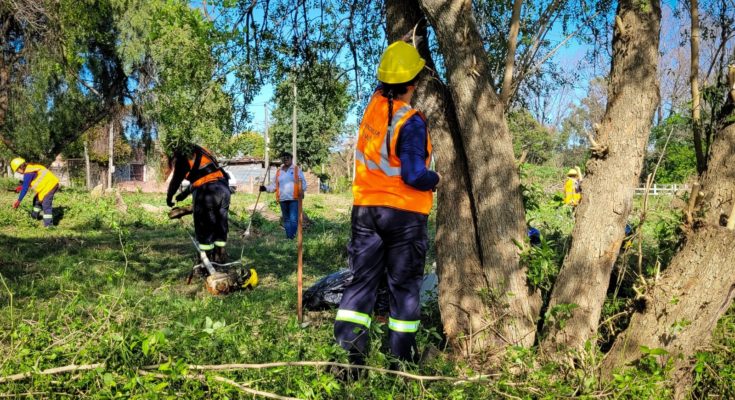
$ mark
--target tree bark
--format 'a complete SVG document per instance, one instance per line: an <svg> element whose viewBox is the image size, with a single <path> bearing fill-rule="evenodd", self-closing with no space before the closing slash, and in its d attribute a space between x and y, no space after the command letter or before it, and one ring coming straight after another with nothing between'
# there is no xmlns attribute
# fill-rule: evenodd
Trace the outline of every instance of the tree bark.
<svg viewBox="0 0 735 400"><path fill-rule="evenodd" d="M690 81L692 101L692 121L693 137L698 174L702 174L706 169L706 161L702 143L701 118L701 110L699 86L699 51L700 33L698 7L698 0L690 0L691 28L690 46L691 54L691 60Z"/></svg>
<svg viewBox="0 0 735 400"><path fill-rule="evenodd" d="M508 40L508 50L506 55L506 59L504 71L504 75L500 94L502 103L507 107L511 97L513 78L514 64L518 39L518 35L520 27L520 17L523 0L514 0Z"/></svg>
<svg viewBox="0 0 735 400"><path fill-rule="evenodd" d="M609 282L612 267L616 259L624 237L624 227L631 211L634 192L639 180L653 116L659 101L659 92L657 72L661 10L658 0L651 0L642 5L638 0L621 0L618 7L613 42L613 52L607 109L599 127L597 141L604 149L594 149L592 157L587 164L587 176L582 185L583 191L582 200L576 211L576 224L573 230L571 247L566 256L552 293L549 308L551 312L565 305L577 304L565 324L545 324L547 335L542 344L544 351L554 352L563 348L580 349L595 335Z"/></svg>
<svg viewBox="0 0 735 400"><path fill-rule="evenodd" d="M484 303L488 313L479 317L485 321L481 331L472 331L475 340L487 354L510 345L530 346L534 343L537 317L540 309L540 294L528 288L524 266L520 266L518 243L524 243L526 231L519 176L513 154L511 137L504 116L504 107L492 85L490 70L484 48L472 11L472 1L466 0L449 2L438 0L420 0L420 5L435 31L444 61L467 163L468 186L471 201L475 206L475 225L479 242L480 258L484 280L465 281L464 300L468 303ZM437 252L447 250L439 242Z"/></svg>
<svg viewBox="0 0 735 400"><path fill-rule="evenodd" d="M479 332L486 323L483 316L490 314L488 308L475 294L476 288L466 282L477 282L481 289L488 290L481 266L474 217L474 206L468 192L469 179L464 149L452 100L447 88L438 78L427 73L420 81L414 99L415 107L425 113L435 152L436 169L443 176L437 195L437 218L436 251L437 272L439 279L439 304L445 334L452 348L472 360L476 349L482 350L481 343L473 343L473 332ZM416 0L387 0L386 5L389 42L400 39L403 34L410 32L423 15ZM428 45L426 24L419 24L415 35L421 38L418 48L429 69L436 70Z"/></svg>
<svg viewBox="0 0 735 400"><path fill-rule="evenodd" d="M732 266L735 261L735 232L725 227L725 221L735 217L732 213L735 196L735 165L732 161L735 156L735 124L731 124L719 131L713 142L708 164L708 169L701 179L701 191L705 194L699 201L699 208L704 211L704 217L694 223L685 244L650 292L645 295L646 307L642 312L633 315L628 329L619 336L603 362L603 371L609 375L614 369L628 365L641 357L640 346L665 349L668 353L662 356L662 362L673 359L675 371L685 378L690 376L690 371L681 371L688 363L688 358L709 344L716 323L732 304L735 293L735 276L732 272ZM682 397L688 379L676 380L677 397Z"/></svg>

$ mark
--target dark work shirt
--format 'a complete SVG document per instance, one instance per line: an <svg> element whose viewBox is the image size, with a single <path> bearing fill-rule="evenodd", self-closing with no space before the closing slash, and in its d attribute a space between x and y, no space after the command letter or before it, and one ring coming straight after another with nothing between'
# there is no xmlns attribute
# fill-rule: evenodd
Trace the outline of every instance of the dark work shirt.
<svg viewBox="0 0 735 400"><path fill-rule="evenodd" d="M426 191L433 190L439 181L439 177L437 173L431 170L426 167L427 152L427 132L426 123L420 115L414 114L405 122L400 131L397 147L397 152L401 162L401 176L403 181L408 185L416 189Z"/></svg>

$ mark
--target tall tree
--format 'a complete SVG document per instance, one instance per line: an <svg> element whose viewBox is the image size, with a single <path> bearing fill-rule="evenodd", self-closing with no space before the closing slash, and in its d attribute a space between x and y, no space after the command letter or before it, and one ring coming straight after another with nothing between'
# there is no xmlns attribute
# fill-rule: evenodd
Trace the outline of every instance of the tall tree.
<svg viewBox="0 0 735 400"><path fill-rule="evenodd" d="M457 271L446 270L444 274L455 274L460 282L468 282L467 278L480 277L485 279L472 281L474 292L462 291L473 308L465 311L459 303L453 313L466 314L474 310L484 311L478 315L450 317L454 321L466 323L458 327L461 332L468 335L487 353L512 345L531 346L535 340L536 320L540 306L540 297L538 292L528 287L524 267L520 264L517 243L523 243L526 230L519 175L515 163L511 138L505 119L505 107L492 84L492 75L473 13L471 0L447 3L437 0L421 0L420 4L435 31L444 62L451 95L456 113L462 146L465 152L467 168L456 172L469 177L466 187L473 206L475 231L464 229L456 233L463 240L477 242L480 260L478 264L457 265ZM474 321L482 321L485 330L473 330Z"/></svg>
<svg viewBox="0 0 735 400"><path fill-rule="evenodd" d="M641 171L653 116L659 101L657 70L661 8L658 0L620 0L617 10L613 40L613 49L607 108L597 131L596 145L586 167L587 175L582 185L583 193L582 200L576 211L576 222L572 235L572 243L556 281L549 304L550 315L559 310L572 311L566 323L548 323L545 328L547 335L542 344L545 349L554 351L560 348L582 349L586 341L592 339L596 332L612 269L625 235L624 228L632 208L634 189Z"/></svg>
<svg viewBox="0 0 735 400"><path fill-rule="evenodd" d="M735 233L733 229L735 225L735 165L732 161L735 155L735 68L730 66L729 101L720 117L720 126L714 137L709 158L707 171L702 175L700 192L704 194L697 202L699 218L686 228L686 242L659 279L653 282L651 290L644 296L645 306L641 312L634 314L627 330L618 337L603 363L603 370L612 372L614 368L625 366L642 356L640 349L644 346L665 349L667 353L661 356L663 363L670 359L679 373L676 381L677 397L684 398L687 381L691 380L689 369L680 370L688 364L689 357L710 343L712 332L718 320L732 304L735 294L735 276L732 272L732 266L735 261Z"/></svg>
<svg viewBox="0 0 735 400"><path fill-rule="evenodd" d="M276 154L281 151L290 151L292 138L293 80L295 76L298 86L297 113L298 135L298 162L305 167L315 167L327 161L332 147L343 129L350 103L348 92L348 83L339 68L322 61L313 60L312 62L303 66L298 73L291 75L277 85L274 97L276 107L273 112L274 123L270 129L273 150Z"/></svg>

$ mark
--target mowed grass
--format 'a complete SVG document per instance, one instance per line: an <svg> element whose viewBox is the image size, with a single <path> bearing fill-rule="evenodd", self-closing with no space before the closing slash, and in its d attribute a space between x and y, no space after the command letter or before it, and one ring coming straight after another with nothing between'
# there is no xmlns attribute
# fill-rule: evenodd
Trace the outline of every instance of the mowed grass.
<svg viewBox="0 0 735 400"><path fill-rule="evenodd" d="M201 280L185 285L196 254L186 230L192 231L190 215L179 221L168 221L163 195L122 194L128 212L120 211L113 195L93 199L86 193L68 190L58 193L55 200L56 227L48 231L29 218L30 198L17 211L7 207L0 208L0 270L3 280L0 290L0 376L70 365L105 363L95 370L51 376L34 376L19 382L0 384L0 394L34 394L39 397L134 397L237 398L242 394L227 384L183 378L184 364L263 363L280 361L325 360L346 361L343 353L332 341L333 312L306 312L306 324L300 326L296 319L296 241L286 240L277 218L280 213L272 195L261 196L269 209L255 218L251 236L242 237L256 196L240 194L233 195L228 252L231 258L241 258L247 267L257 269L261 280L257 289L214 298L204 290ZM253 388L299 398L384 398L390 394L432 393L432 389L417 389L420 384L380 375L346 387L321 368L291 367L275 369L219 373ZM349 235L350 197L339 195L307 196L304 208L313 222L304 233L304 289L321 277L347 266L346 246ZM140 375L138 367L163 363L170 366L163 368L164 378ZM424 348L430 338L439 346L436 326L425 325L420 336ZM377 343L370 364L380 367L389 365ZM16 195L6 191L0 192L0 203L10 205ZM454 391L450 384L434 385L439 394ZM143 210L143 204L161 207L156 213ZM371 387L376 379L381 382L379 391ZM384 330L376 324L375 335Z"/></svg>
<svg viewBox="0 0 735 400"><path fill-rule="evenodd" d="M247 267L257 269L261 284L254 290L216 297L205 292L201 280L185 285L196 254L186 229L192 231L190 215L179 221L167 220L164 195L122 194L127 211L110 195L94 199L87 193L70 190L60 191L55 201L56 228L47 231L29 217L30 197L18 211L9 207L16 195L0 187L0 240L0 377L70 365L103 364L93 369L52 375L34 374L22 380L0 383L0 396L38 398L217 398L253 398L218 378L225 377L253 389L291 397L309 399L447 399L592 397L596 398L669 398L663 369L650 362L621 376L615 382L599 382L593 369L540 363L532 350L512 349L499 369L480 381L456 383L450 381L424 382L373 371L358 382L342 383L325 368L291 367L204 372L187 369L187 364L203 365L292 361L346 361L345 353L334 344L332 330L334 311L306 312L303 326L296 321L296 242L286 240L277 219L281 212L271 194L260 197L268 208L255 217L251 236L242 237L256 196L240 194L233 195L228 253L231 259L241 258ZM349 238L350 195L308 195L304 207L312 222L304 234L304 289L321 277L347 266L346 244ZM695 374L698 395L728 396L733 393L735 319L732 310L717 326L715 350L698 355ZM529 181L543 187L535 193L539 207L527 213L532 225L540 228L551 250L532 255L553 272L559 266L573 226L572 215L554 201L553 181ZM446 351L436 302L424 305L419 341L420 348L435 355L410 373L459 377L476 375L462 360L462 355ZM643 228L644 270L651 271L674 250L672 230L678 222L669 198L653 201ZM383 323L372 324L373 345L368 362L372 367L387 368L391 361L383 346L387 329ZM605 315L616 313L624 307L624 300L608 299ZM634 245L619 262L635 270ZM432 268L434 249L432 243L426 269ZM141 367L159 364L155 371L145 372ZM431 238L435 230L433 213L429 228ZM587 363L599 363L599 352ZM160 209L146 212L150 205Z"/></svg>

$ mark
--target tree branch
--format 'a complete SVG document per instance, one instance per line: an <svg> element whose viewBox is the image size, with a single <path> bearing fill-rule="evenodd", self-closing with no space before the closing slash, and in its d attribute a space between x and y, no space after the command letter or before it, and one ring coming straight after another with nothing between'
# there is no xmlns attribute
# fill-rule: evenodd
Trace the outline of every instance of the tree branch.
<svg viewBox="0 0 735 400"><path fill-rule="evenodd" d="M512 14L510 24L510 30L508 40L508 47L505 64L504 74L500 96L500 100L503 105L507 107L510 98L514 64L518 39L518 35L520 27L520 17L523 0L514 0Z"/></svg>

